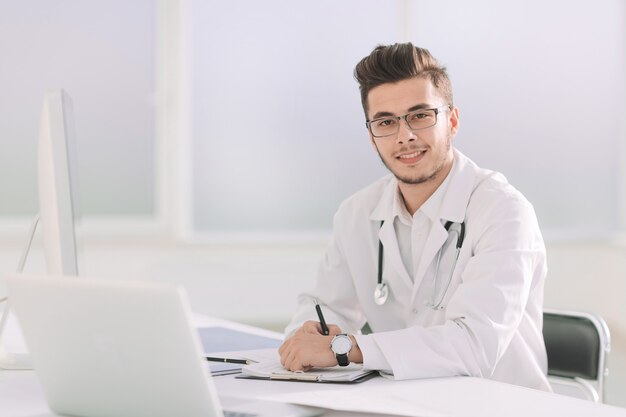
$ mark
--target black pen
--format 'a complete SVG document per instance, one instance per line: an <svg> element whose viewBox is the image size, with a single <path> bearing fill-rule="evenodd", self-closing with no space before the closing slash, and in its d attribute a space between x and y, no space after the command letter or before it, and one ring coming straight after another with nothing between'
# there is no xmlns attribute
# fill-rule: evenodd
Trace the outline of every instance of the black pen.
<svg viewBox="0 0 626 417"><path fill-rule="evenodd" d="M329 330L323 316L321 308L316 299L315 302L315 308L319 319L323 334L325 335L329 335Z"/></svg>
<svg viewBox="0 0 626 417"><path fill-rule="evenodd" d="M210 357L206 357L206 360L209 361L220 362L225 363L242 364L247 365L252 363L254 362L249 360L243 359L234 359L228 358Z"/></svg>

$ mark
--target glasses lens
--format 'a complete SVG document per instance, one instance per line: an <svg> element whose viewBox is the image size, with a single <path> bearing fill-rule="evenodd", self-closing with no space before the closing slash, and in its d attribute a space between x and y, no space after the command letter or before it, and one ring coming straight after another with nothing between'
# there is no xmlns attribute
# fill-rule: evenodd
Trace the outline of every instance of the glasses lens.
<svg viewBox="0 0 626 417"><path fill-rule="evenodd" d="M382 119L375 120L370 123L370 127L372 134L376 137L381 137L393 135L397 133L399 120L396 118L384 118Z"/></svg>
<svg viewBox="0 0 626 417"><path fill-rule="evenodd" d="M428 109L426 110L421 110L411 113L406 116L406 119L410 128L415 130L427 128L432 126L436 124L437 115L435 110Z"/></svg>

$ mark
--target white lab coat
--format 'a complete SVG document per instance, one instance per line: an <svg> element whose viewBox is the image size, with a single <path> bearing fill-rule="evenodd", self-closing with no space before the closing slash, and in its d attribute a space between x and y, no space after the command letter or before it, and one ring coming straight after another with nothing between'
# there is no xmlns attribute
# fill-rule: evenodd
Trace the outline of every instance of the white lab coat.
<svg viewBox="0 0 626 417"><path fill-rule="evenodd" d="M424 378L463 375L484 377L528 387L550 390L546 376L547 360L542 334L543 287L546 274L545 248L532 205L498 173L480 168L458 151L454 150L455 161L440 209L441 223L435 222L432 226L412 282L401 259L393 225L392 206L398 183L392 175L386 176L344 201L335 216L333 236L318 272L315 289L300 296L297 312L286 330L287 335L307 320L317 320L312 299L317 298L322 306L327 323L337 324L344 331L355 334L367 321L374 333L356 336L366 368L380 369L386 361L395 379ZM449 236L443 225L447 220L466 223L465 239L441 310L435 310L425 305L431 299L438 252ZM383 275L390 288L390 297L383 306L375 304L373 295L377 281L379 238L384 247ZM442 263L440 277L447 277L451 266Z"/></svg>

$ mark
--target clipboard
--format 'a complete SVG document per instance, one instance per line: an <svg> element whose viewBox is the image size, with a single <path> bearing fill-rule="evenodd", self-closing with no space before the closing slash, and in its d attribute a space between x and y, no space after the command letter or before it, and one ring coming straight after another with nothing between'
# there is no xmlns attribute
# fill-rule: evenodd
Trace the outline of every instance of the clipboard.
<svg viewBox="0 0 626 417"><path fill-rule="evenodd" d="M235 378L283 381L312 382L319 383L359 383L378 375L378 372L373 370L365 370L362 365L353 363L344 367L336 366L328 368L314 368L306 372L285 370L279 362L272 361L252 364L248 365L242 367L242 373Z"/></svg>

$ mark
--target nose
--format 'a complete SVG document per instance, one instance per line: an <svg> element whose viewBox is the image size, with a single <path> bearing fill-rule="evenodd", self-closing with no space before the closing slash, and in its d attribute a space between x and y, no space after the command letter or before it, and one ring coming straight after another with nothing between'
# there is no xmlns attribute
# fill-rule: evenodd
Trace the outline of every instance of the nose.
<svg viewBox="0 0 626 417"><path fill-rule="evenodd" d="M416 136L413 130L410 128L406 119L402 118L400 123L399 128L396 139L397 143L407 143L416 140Z"/></svg>

